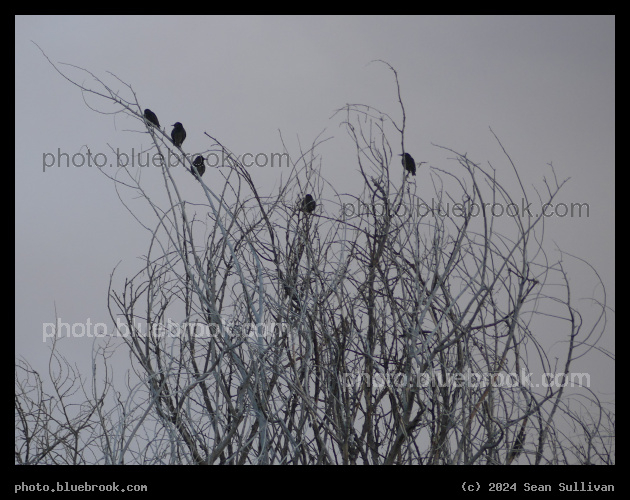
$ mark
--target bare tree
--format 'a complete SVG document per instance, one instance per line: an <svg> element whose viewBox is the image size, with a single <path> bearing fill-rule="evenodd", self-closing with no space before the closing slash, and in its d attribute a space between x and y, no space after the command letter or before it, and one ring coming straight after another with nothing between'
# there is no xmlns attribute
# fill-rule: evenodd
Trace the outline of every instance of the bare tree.
<svg viewBox="0 0 630 500"><path fill-rule="evenodd" d="M203 212L180 195L179 182L166 161L178 152L165 133L146 122L133 88L123 83L130 98L90 73L98 87L78 83L50 63L84 93L104 99L145 127L161 165L162 192L149 194L138 176L125 167L111 177L126 207L131 197L142 200L152 215L143 219L129 211L152 234L142 268L118 285L112 272L109 306L112 320L125 323L127 335L110 339L124 344L131 355L127 389L113 394L105 346L99 353L106 378L94 377L81 411L60 421L65 409L63 384L73 384L76 377L52 378L56 393L44 396L38 376L24 361L16 370L16 463L356 464L522 464L613 463L614 413L585 388L576 393L561 385L539 388L510 376L523 372L555 372L569 377L572 361L594 349L606 323L605 295L600 301L601 317L587 329L571 299L569 282L561 261L552 263L544 250L544 215L496 217L493 208L518 209L520 198L542 204L552 201L564 183L553 177L533 199L522 183L516 166L505 152L521 192L509 192L492 167L484 167L448 148L452 168L421 167L430 171L432 185L419 186L397 156L413 146L405 142L406 113L396 71L386 63L395 79L401 118L397 120L367 105L348 105L336 112L356 148L356 164L363 183L357 193L343 195L322 177L318 148L325 139L319 138L293 162L291 172L274 193L259 193L249 171L220 140L206 133L209 151L227 159L224 168L208 169L205 179L193 170L190 157L181 158L205 196ZM564 363L553 367L536 331L549 306L563 325L566 345ZM306 211L303 196L312 192L318 208Z"/></svg>

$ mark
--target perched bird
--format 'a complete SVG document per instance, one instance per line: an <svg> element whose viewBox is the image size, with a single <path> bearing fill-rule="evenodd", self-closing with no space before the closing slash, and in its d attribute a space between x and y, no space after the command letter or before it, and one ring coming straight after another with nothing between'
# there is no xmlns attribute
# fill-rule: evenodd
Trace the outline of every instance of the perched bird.
<svg viewBox="0 0 630 500"><path fill-rule="evenodd" d="M145 109L144 112L144 116L147 121L159 128L160 128L160 125L157 117L154 112L153 112L149 109Z"/></svg>
<svg viewBox="0 0 630 500"><path fill-rule="evenodd" d="M196 170L198 174L200 177L204 174L205 170L205 160L203 156L199 155L197 156L196 156L193 162L193 166ZM192 171L194 176L193 168L191 168L191 173Z"/></svg>
<svg viewBox="0 0 630 500"><path fill-rule="evenodd" d="M184 141L186 137L186 132L183 126L180 122L177 122L171 126L175 127L171 133L172 140L176 147L180 147Z"/></svg>
<svg viewBox="0 0 630 500"><path fill-rule="evenodd" d="M402 160L402 164L406 170L415 176L416 174L416 164L412 156L408 153L404 153L404 155L400 154L399 156L404 156Z"/></svg>
<svg viewBox="0 0 630 500"><path fill-rule="evenodd" d="M306 212L310 213L314 211L316 207L316 203L314 199L311 194L307 194L304 198L302 202L302 210L306 211Z"/></svg>

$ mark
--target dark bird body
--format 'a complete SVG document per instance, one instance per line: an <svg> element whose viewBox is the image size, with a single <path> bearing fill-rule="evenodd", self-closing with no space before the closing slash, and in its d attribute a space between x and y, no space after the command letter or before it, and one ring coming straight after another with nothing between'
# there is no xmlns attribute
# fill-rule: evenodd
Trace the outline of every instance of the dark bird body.
<svg viewBox="0 0 630 500"><path fill-rule="evenodd" d="M404 155L400 155L398 156L403 156L402 160L402 164L406 170L415 176L416 174L416 164L412 156L408 153L404 153Z"/></svg>
<svg viewBox="0 0 630 500"><path fill-rule="evenodd" d="M306 211L306 212L310 213L314 211L316 207L316 203L314 199L311 194L307 194L303 200L302 203L302 210Z"/></svg>
<svg viewBox="0 0 630 500"><path fill-rule="evenodd" d="M149 109L145 109L144 112L144 118L150 123L154 125L158 128L160 128L160 123L156 116L154 112Z"/></svg>
<svg viewBox="0 0 630 500"><path fill-rule="evenodd" d="M159 120L158 119L155 113L153 112L149 109L145 109L144 111L144 115L145 119L157 127L160 128Z"/></svg>
<svg viewBox="0 0 630 500"><path fill-rule="evenodd" d="M205 160L203 156L199 155L194 159L193 164L194 170L195 168L197 172L200 177L204 174L205 170ZM191 169L191 173L193 171L192 167ZM194 171L193 174L194 176Z"/></svg>
<svg viewBox="0 0 630 500"><path fill-rule="evenodd" d="M186 137L186 132L183 126L180 122L176 122L173 126L174 128L172 132L171 131L171 136L172 140L176 147L180 147L184 141Z"/></svg>

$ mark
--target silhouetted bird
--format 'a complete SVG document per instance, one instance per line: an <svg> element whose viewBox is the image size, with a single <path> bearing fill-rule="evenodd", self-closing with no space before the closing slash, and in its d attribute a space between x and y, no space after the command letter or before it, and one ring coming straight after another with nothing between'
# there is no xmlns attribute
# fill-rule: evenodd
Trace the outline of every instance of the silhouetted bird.
<svg viewBox="0 0 630 500"><path fill-rule="evenodd" d="M180 147L184 141L186 137L186 132L181 123L177 122L173 125L174 129L171 133L172 140L176 147Z"/></svg>
<svg viewBox="0 0 630 500"><path fill-rule="evenodd" d="M310 213L314 211L316 207L316 203L314 199L311 194L307 194L303 200L302 203L302 209L305 211Z"/></svg>
<svg viewBox="0 0 630 500"><path fill-rule="evenodd" d="M402 164L406 170L415 176L416 174L416 164L412 156L408 153L404 153L404 157L402 160ZM402 154L398 156L403 156Z"/></svg>
<svg viewBox="0 0 630 500"><path fill-rule="evenodd" d="M157 127L160 128L160 125L157 117L154 112L153 112L149 109L145 109L144 112L144 118Z"/></svg>
<svg viewBox="0 0 630 500"><path fill-rule="evenodd" d="M193 165L197 172L200 177L204 174L205 170L205 160L203 156L199 155L193 160ZM193 171L192 167L191 169L191 173ZM194 171L193 174L194 176Z"/></svg>

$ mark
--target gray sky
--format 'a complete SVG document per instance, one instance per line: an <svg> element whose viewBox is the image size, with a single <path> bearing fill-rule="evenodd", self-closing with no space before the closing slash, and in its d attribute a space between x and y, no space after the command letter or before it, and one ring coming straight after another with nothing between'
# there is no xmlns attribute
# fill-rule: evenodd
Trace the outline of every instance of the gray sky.
<svg viewBox="0 0 630 500"><path fill-rule="evenodd" d="M354 192L357 167L348 137L332 114L347 103L366 103L399 118L392 75L383 65L368 63L383 58L398 70L407 116L407 146L417 160L448 170L454 168L447 155L431 143L450 147L481 163L491 162L501 176L513 177L489 127L499 136L527 185L543 186L541 178L551 176L547 163L552 162L560 179L571 178L556 201L589 203L590 218L547 220L547 249L553 253L556 246L585 259L597 269L607 289L608 305L614 309L614 186L615 22L613 17L414 17L403 16L299 17L55 17L16 17L16 355L26 356L37 368L45 368L48 348L42 341L42 324L55 320L55 310L63 322L110 322L106 302L109 274L120 261L118 277L137 270L147 247L147 236L121 205L112 184L92 168L41 169L44 152L108 151L108 145L125 148L148 146L148 137L137 133L138 124L129 118L95 113L86 106L79 90L57 74L31 40L37 43L54 62L67 62L90 70L110 84L119 86L108 71L132 85L143 107L151 107L169 133L173 122L181 121L187 130L186 151L203 151L208 145L202 132L211 133L236 152L281 152L280 130L293 151L310 144L321 131L335 138L320 149L323 175L341 192ZM588 315L597 311L587 299L602 296L585 267L566 260L577 304ZM613 365L606 357L593 355L588 366L600 391L614 393ZM63 352L78 363L89 362L91 339L66 341ZM277 186L280 176L263 169L252 174L262 190ZM614 350L614 314L610 314L603 346ZM429 173L419 170L418 183L430 181ZM195 189L192 178L186 188Z"/></svg>

